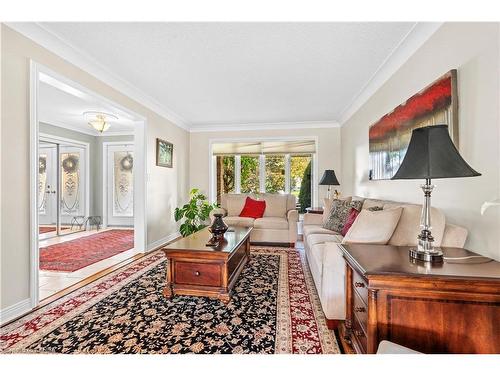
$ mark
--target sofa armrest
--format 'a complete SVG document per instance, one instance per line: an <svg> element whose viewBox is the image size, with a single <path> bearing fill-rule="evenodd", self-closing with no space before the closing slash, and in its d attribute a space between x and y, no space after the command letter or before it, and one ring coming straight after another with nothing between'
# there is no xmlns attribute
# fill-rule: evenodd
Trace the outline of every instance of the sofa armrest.
<svg viewBox="0 0 500 375"><path fill-rule="evenodd" d="M213 215L219 213L223 215L223 217L227 216L227 212L226 209L222 208L216 208L212 210L209 215L211 223L213 221L214 217Z"/></svg>
<svg viewBox="0 0 500 375"><path fill-rule="evenodd" d="M306 213L303 217L303 224L306 225L322 225L323 223L323 216L322 214L318 214Z"/></svg>
<svg viewBox="0 0 500 375"><path fill-rule="evenodd" d="M468 234L468 232L466 228L451 224L446 223L444 231L441 246L446 247L454 247L463 248L465 244Z"/></svg>
<svg viewBox="0 0 500 375"><path fill-rule="evenodd" d="M289 223L292 222L298 222L298 211L296 210L289 210L287 213L287 220Z"/></svg>

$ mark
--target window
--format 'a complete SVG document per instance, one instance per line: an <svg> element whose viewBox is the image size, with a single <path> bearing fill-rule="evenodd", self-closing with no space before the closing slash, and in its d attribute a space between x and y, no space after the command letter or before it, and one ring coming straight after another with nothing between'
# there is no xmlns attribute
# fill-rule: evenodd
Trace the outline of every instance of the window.
<svg viewBox="0 0 500 375"><path fill-rule="evenodd" d="M217 170L216 176L217 180L217 202L221 203L220 202L220 198L221 194L226 193L235 193L235 156L216 156Z"/></svg>
<svg viewBox="0 0 500 375"><path fill-rule="evenodd" d="M259 167L259 156L254 156L242 155L240 158L241 171L240 176L240 191L243 193L258 193L260 190Z"/></svg>
<svg viewBox="0 0 500 375"><path fill-rule="evenodd" d="M276 193L290 193L296 196L301 212L305 212L306 208L312 206L312 174L313 154L273 154L269 155L243 155L215 156L216 166L216 197L219 204L221 193L257 193L261 192Z"/></svg>
<svg viewBox="0 0 500 375"><path fill-rule="evenodd" d="M290 193L296 196L299 204L301 212L305 212L305 209L312 206L311 195L311 173L312 155L291 155L290 160Z"/></svg>
<svg viewBox="0 0 500 375"><path fill-rule="evenodd" d="M271 193L285 193L285 155L265 155L265 191Z"/></svg>

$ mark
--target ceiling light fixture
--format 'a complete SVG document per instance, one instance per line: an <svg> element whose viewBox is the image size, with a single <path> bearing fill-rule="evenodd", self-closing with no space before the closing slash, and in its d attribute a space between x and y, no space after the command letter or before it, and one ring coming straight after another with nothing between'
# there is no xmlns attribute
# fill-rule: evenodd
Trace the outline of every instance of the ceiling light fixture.
<svg viewBox="0 0 500 375"><path fill-rule="evenodd" d="M102 112L94 111L88 111L83 114L85 119L91 127L92 126L95 130L101 133L107 131L110 127L109 119L118 120L118 117L112 114Z"/></svg>

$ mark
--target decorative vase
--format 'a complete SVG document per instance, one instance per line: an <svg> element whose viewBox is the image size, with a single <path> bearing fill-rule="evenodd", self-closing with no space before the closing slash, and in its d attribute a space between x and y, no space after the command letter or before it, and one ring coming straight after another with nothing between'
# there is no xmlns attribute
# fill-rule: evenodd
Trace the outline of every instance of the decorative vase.
<svg viewBox="0 0 500 375"><path fill-rule="evenodd" d="M227 231L228 227L224 222L222 219L223 214L217 213L213 215L215 217L213 222L210 228L211 229L211 233L217 236L221 236Z"/></svg>
<svg viewBox="0 0 500 375"><path fill-rule="evenodd" d="M210 233L211 231L212 237L207 245L210 246L217 246L219 243L224 237L224 233L228 230L228 226L226 225L222 219L223 214L214 214L214 220L212 224L209 228Z"/></svg>

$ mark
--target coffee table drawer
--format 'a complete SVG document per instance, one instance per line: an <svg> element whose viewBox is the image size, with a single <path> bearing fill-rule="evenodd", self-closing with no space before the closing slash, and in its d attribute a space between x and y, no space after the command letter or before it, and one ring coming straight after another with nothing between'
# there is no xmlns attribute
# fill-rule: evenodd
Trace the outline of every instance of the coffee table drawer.
<svg viewBox="0 0 500 375"><path fill-rule="evenodd" d="M221 286L221 264L206 263L184 262L176 261L174 265L174 282L178 284L205 285L203 286Z"/></svg>

